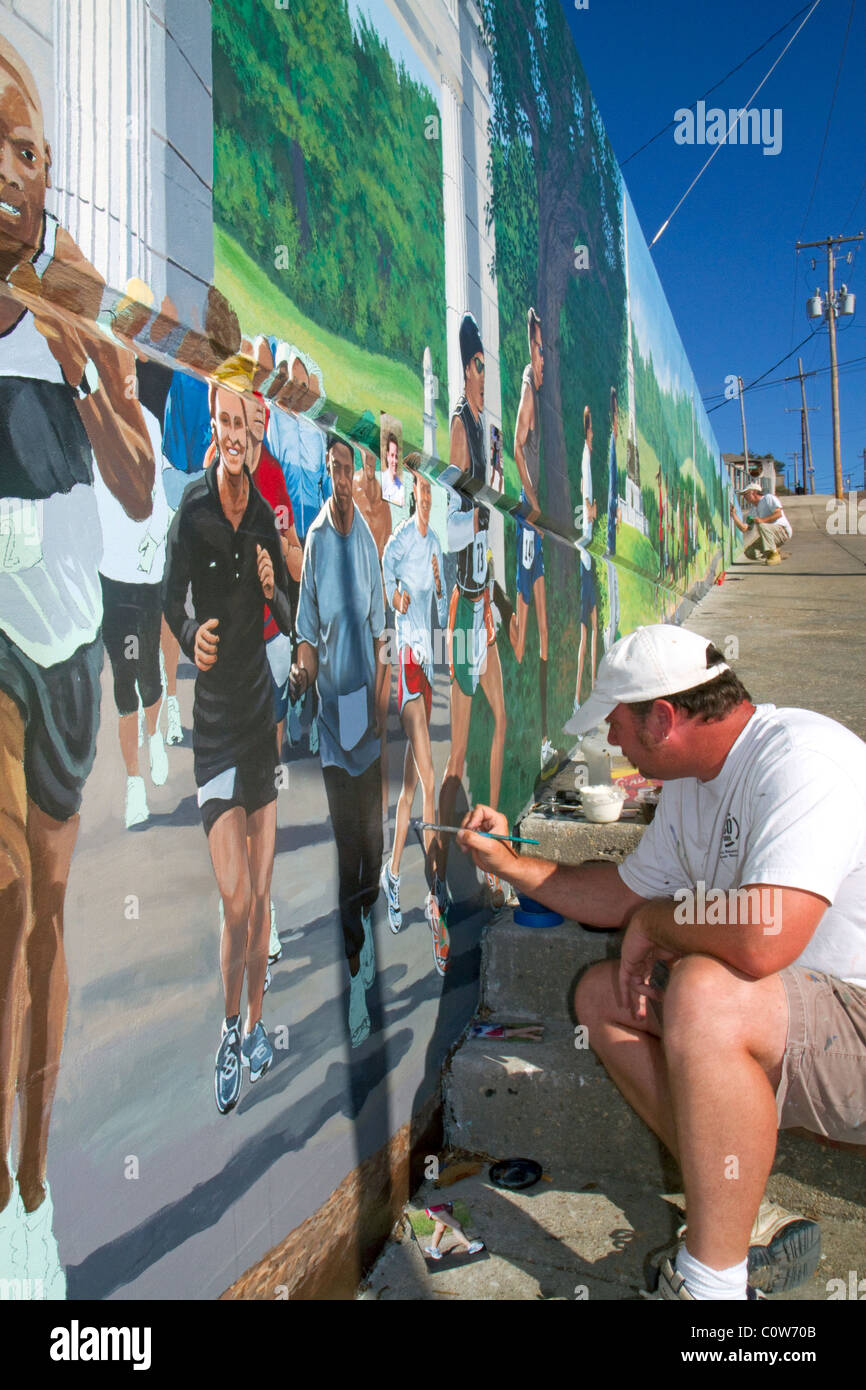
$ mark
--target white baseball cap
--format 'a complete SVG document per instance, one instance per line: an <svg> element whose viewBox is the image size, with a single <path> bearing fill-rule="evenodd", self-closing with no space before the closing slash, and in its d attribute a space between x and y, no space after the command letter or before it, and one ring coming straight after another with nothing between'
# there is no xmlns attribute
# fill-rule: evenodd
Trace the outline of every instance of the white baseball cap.
<svg viewBox="0 0 866 1390"><path fill-rule="evenodd" d="M723 661L707 667L708 638L671 624L657 624L639 627L613 645L600 663L595 686L590 696L565 727L565 732L580 735L601 724L617 705L641 702L679 693L707 683L731 668Z"/></svg>

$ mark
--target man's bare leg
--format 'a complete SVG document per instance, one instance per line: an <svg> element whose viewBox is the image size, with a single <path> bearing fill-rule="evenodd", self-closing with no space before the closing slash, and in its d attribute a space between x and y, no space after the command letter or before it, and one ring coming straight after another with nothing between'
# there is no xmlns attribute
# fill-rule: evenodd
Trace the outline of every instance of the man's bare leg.
<svg viewBox="0 0 866 1390"><path fill-rule="evenodd" d="M220 816L211 828L208 844L217 884L223 902L224 919L220 942L220 962L225 998L225 1014L227 1018L239 1015L245 963L252 894L246 835L246 814L242 807L234 806Z"/></svg>
<svg viewBox="0 0 866 1390"><path fill-rule="evenodd" d="M436 819L435 778L426 712L422 696L405 703L401 717L408 741L405 755L403 784L397 810L391 860L391 872L396 877L399 873L399 866L406 838L414 795L419 779L422 786L422 807L423 819L430 824ZM432 832L424 832L425 859L429 867Z"/></svg>
<svg viewBox="0 0 866 1390"><path fill-rule="evenodd" d="M539 638L539 651L540 659L544 661L548 660L548 629L546 607L546 585L544 575L540 575L536 580L533 589L535 601Z"/></svg>
<svg viewBox="0 0 866 1390"><path fill-rule="evenodd" d="M626 1099L679 1160L684 1179L688 1213L690 1254L713 1269L729 1268L746 1258L750 1233L772 1164L776 1143L776 1095L787 1034L786 994L778 974L755 982L712 958L694 955L676 962L664 998L664 1042L656 1020L636 1021L619 991L617 962L605 962L591 968L581 980L575 998L577 1017L588 1026L590 1043ZM736 1170L737 1179L725 1175Z"/></svg>
<svg viewBox="0 0 866 1390"><path fill-rule="evenodd" d="M591 691L595 685L597 670L597 650L598 618L597 607L594 606L591 613Z"/></svg>
<svg viewBox="0 0 866 1390"><path fill-rule="evenodd" d="M517 593L515 611L509 627L509 637L517 662L522 664L528 629L528 618L529 606L520 593Z"/></svg>
<svg viewBox="0 0 866 1390"><path fill-rule="evenodd" d="M407 835L412 805L418 782L418 773L416 761L412 753L411 735L405 749L403 778L401 790L396 809L394 838L389 863L391 874L395 879L399 876L400 863ZM432 815L428 815L425 807L424 819L431 822L435 821L435 807ZM433 832L425 832L427 838ZM416 700L412 704L421 703Z"/></svg>
<svg viewBox="0 0 866 1390"><path fill-rule="evenodd" d="M162 617L160 644L163 655L166 681L166 697L176 697L176 679L180 648L177 640L163 617Z"/></svg>
<svg viewBox="0 0 866 1390"><path fill-rule="evenodd" d="M578 656L578 663L575 693L575 705L579 705L586 649L587 633L587 626L582 622L580 629L580 634Z"/></svg>
<svg viewBox="0 0 866 1390"><path fill-rule="evenodd" d="M449 755L440 789L439 804L439 824L452 825L465 762L471 717L472 697L465 694L454 679L450 688L451 740ZM436 872L444 883L451 836L443 833L438 842Z"/></svg>
<svg viewBox="0 0 866 1390"><path fill-rule="evenodd" d="M246 950L247 991L248 1005L246 1031L248 1034L261 1018L267 965L270 928L270 891L274 857L276 818L276 799L247 817L247 841L251 894Z"/></svg>
<svg viewBox="0 0 866 1390"><path fill-rule="evenodd" d="M23 1205L28 1212L36 1210L46 1196L45 1179L50 1118L58 1077L68 1002L68 985L63 934L63 913L68 874L80 822L77 815L62 823L48 816L29 800L27 832L32 876L32 923L25 946L30 1008L23 1032L18 1077L21 1136L17 1177Z"/></svg>
<svg viewBox="0 0 866 1390"><path fill-rule="evenodd" d="M484 667L480 679L481 686L487 699L494 717L494 730L491 742L489 804L495 810L498 806L504 762L504 751L507 723L502 672L498 649L495 642L487 647Z"/></svg>
<svg viewBox="0 0 866 1390"><path fill-rule="evenodd" d="M28 806L24 768L24 725L16 703L7 695L0 691L0 1212L6 1206L12 1191L12 1179L8 1164L18 1074L22 1019L26 1011L25 943L32 912L30 854L27 839L27 820Z"/></svg>
<svg viewBox="0 0 866 1390"><path fill-rule="evenodd" d="M382 796L382 815L383 821L387 821L389 812L389 792L387 742L387 718L388 714L392 681L392 667L389 662L386 676L377 695L377 722L381 730L380 742L381 750Z"/></svg>

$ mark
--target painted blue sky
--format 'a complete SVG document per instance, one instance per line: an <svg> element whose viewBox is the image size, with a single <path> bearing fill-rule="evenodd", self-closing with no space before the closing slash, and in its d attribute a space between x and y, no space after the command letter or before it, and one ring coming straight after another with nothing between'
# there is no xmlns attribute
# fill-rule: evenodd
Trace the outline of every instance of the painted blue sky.
<svg viewBox="0 0 866 1390"><path fill-rule="evenodd" d="M866 230L866 153L862 138L864 110L862 70L866 44L866 5L855 8L820 177L809 207L851 5L849 0L823 0L755 101L755 106L782 110L782 149L775 157L750 144L722 149L651 253L707 409L718 404L727 374L741 375L747 383L768 369L811 331L804 309L807 295L827 283L826 253L822 252L814 273L806 252L795 257L794 242ZM731 1L723 7L705 0L590 0L588 9L576 10L570 0L561 0L618 160L622 164L633 151L755 49L800 8L796 0ZM862 488L866 422L866 298L861 298L865 248L849 264L838 263L836 277L859 295L856 315L839 323L838 340L843 474ZM672 129L624 167L624 177L646 239L649 243L712 150L706 146L677 145ZM800 448L799 383L746 392L749 451L771 452L789 464L788 452ZM807 381L807 403L821 408L810 414L817 491L832 489L832 439L827 331L824 327L800 349L805 370L821 372ZM797 27L798 19L708 99L708 106L743 106ZM708 416L723 452L740 451L742 444L738 403L732 400ZM770 375L773 380L797 371L797 353Z"/></svg>

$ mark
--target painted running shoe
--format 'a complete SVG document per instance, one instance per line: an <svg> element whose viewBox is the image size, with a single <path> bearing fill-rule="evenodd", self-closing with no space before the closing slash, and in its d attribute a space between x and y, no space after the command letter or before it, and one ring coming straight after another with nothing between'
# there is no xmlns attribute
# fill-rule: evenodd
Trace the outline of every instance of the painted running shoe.
<svg viewBox="0 0 866 1390"><path fill-rule="evenodd" d="M504 907L506 900L506 894L501 881L496 875L485 872L484 879L491 909L496 912L500 911Z"/></svg>
<svg viewBox="0 0 866 1390"><path fill-rule="evenodd" d="M125 811L125 827L129 829L148 820L149 814L144 780L141 776L127 777L127 785Z"/></svg>
<svg viewBox="0 0 866 1390"><path fill-rule="evenodd" d="M241 1057L243 1065L249 1068L250 1074L250 1082L255 1083L269 1070L273 1062L274 1053L261 1020L258 1020L251 1033L245 1035L241 1044Z"/></svg>
<svg viewBox="0 0 866 1390"><path fill-rule="evenodd" d="M33 1299L65 1300L67 1296L65 1272L60 1262L58 1246L53 1230L53 1207L50 1188L46 1183L44 1199L38 1208L31 1213L26 1212L19 1194L17 1200L17 1213L24 1239L26 1251L26 1276L29 1295Z"/></svg>
<svg viewBox="0 0 866 1390"><path fill-rule="evenodd" d="M228 1113L236 1104L240 1093L241 1083L241 1042L238 1023L229 1024L227 1020L223 1023L221 1042L215 1060L215 1077L214 1081L216 1105L221 1114Z"/></svg>
<svg viewBox="0 0 866 1390"><path fill-rule="evenodd" d="M268 958L270 963L272 964L279 960L282 954L282 945L279 934L276 927L276 910L272 899L270 905L270 932Z"/></svg>
<svg viewBox="0 0 866 1390"><path fill-rule="evenodd" d="M399 899L400 876L393 877L390 870L390 864L387 860L382 869L380 877L380 883L387 901L389 927L394 934L398 933L402 926L402 916Z"/></svg>
<svg viewBox="0 0 866 1390"><path fill-rule="evenodd" d="M439 901L435 892L431 890L427 895L425 905L425 915L431 928L434 963L437 973L443 977L447 971L450 951L449 937L444 915L441 911Z"/></svg>
<svg viewBox="0 0 866 1390"><path fill-rule="evenodd" d="M154 786L163 786L167 780L168 774L168 762L163 735L157 727L156 732L149 737L149 755L151 779Z"/></svg>
<svg viewBox="0 0 866 1390"><path fill-rule="evenodd" d="M545 738L542 743L540 757L540 767L542 778L548 777L554 773L559 762L560 758L560 754L549 739Z"/></svg>
<svg viewBox="0 0 866 1390"><path fill-rule="evenodd" d="M182 727L178 700L176 696L168 695L166 699L166 711L167 723L165 741L168 745L177 745L182 743L184 736Z"/></svg>

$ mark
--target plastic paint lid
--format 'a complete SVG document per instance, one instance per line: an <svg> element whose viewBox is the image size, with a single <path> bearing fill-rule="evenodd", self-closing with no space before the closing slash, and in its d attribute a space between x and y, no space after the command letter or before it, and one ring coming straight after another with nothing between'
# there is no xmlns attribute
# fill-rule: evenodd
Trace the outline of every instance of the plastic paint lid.
<svg viewBox="0 0 866 1390"><path fill-rule="evenodd" d="M493 1163L489 1170L489 1179L495 1186L509 1190L521 1190L535 1185L542 1176L542 1166L534 1160L522 1158L510 1158Z"/></svg>

